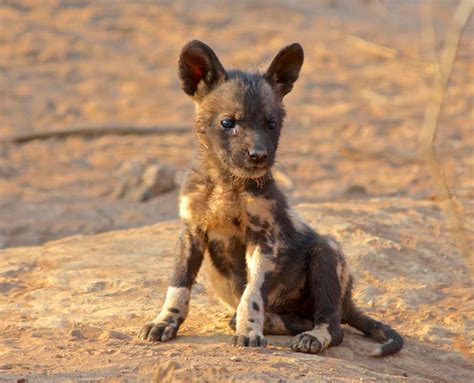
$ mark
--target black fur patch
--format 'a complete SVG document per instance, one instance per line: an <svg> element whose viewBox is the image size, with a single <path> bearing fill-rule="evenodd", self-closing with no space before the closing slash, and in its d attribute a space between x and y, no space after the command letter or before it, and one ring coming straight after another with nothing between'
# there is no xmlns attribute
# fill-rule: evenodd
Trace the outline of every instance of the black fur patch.
<svg viewBox="0 0 474 383"><path fill-rule="evenodd" d="M213 264L220 273L227 276L232 271L229 260L226 258L224 253L225 249L223 243L215 240L210 240L208 247L210 256Z"/></svg>
<svg viewBox="0 0 474 383"><path fill-rule="evenodd" d="M176 287L186 287L190 289L196 277L201 265L203 258L204 237L203 233L199 231L196 233L192 234L190 229L186 227L180 238L180 247L179 256L177 257L170 285Z"/></svg>

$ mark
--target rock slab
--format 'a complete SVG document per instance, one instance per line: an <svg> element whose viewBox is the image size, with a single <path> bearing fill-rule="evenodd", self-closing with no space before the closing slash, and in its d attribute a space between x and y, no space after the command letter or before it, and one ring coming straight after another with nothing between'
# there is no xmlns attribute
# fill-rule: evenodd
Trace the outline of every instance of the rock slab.
<svg viewBox="0 0 474 383"><path fill-rule="evenodd" d="M138 341L135 336L143 324L154 317L162 303L176 248L178 222L170 221L137 229L110 232L92 236L74 236L37 247L10 248L0 252L0 292L2 301L0 315L0 381L26 380L38 382L114 379L118 381L158 381L170 377L178 382L196 379L212 381L272 381L280 379L287 381L470 381L473 376L472 363L473 316L471 279L451 237L444 227L442 214L432 202L398 199L299 205L298 210L319 232L331 234L341 242L356 280L356 302L373 316L397 328L406 337L406 346L399 355L377 360L368 356L374 344L347 327L343 345L328 350L317 356L294 353L288 348L290 337L270 336L268 349L235 349L226 344L231 331L226 325L231 315L216 299L203 272L194 286L190 314L177 339L168 343L156 344Z"/></svg>

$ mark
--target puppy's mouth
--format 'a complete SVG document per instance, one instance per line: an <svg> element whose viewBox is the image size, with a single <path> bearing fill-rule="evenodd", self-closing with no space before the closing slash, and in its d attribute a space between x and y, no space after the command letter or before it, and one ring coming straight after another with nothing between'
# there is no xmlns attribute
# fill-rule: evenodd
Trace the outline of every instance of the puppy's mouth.
<svg viewBox="0 0 474 383"><path fill-rule="evenodd" d="M267 164L254 164L250 165L246 165L241 167L232 167L232 173L236 176L240 178L251 179L261 178L269 172L270 168Z"/></svg>

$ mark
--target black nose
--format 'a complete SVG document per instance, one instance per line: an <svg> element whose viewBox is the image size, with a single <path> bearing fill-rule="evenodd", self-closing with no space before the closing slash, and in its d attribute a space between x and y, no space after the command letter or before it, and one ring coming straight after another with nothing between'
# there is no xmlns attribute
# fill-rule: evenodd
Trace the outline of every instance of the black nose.
<svg viewBox="0 0 474 383"><path fill-rule="evenodd" d="M266 160L268 155L267 150L263 148L253 148L249 150L248 151L248 155L251 160L256 163L260 163Z"/></svg>

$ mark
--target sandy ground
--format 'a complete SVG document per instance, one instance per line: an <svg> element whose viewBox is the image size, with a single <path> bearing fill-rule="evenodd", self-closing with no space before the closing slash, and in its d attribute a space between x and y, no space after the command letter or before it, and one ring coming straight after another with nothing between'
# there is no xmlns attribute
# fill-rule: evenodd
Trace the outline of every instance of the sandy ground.
<svg viewBox="0 0 474 383"><path fill-rule="evenodd" d="M182 45L192 38L203 39L215 49L225 66L249 69L264 69L278 49L292 41L299 41L305 48L306 60L300 78L293 91L286 99L288 118L277 166L290 178L290 197L297 202L316 202L390 196L430 199L434 197L429 172L418 156L418 137L430 91L432 69L421 37L420 4L416 2L334 1L306 2L281 1L205 2L93 1L0 1L0 92L0 139L36 132L87 126L139 125L189 128L188 132L154 136L108 136L92 139L77 137L30 142L22 145L2 144L0 154L0 216L9 218L0 222L0 247L37 244L76 233L91 233L152 223L176 216L176 191L142 204L131 204L111 198L111 192L119 181L116 171L122 162L150 156L182 171L192 157L194 141L192 130L193 104L180 89L176 73L176 60ZM474 64L472 44L474 28L471 19L464 33L441 118L437 146L446 177L469 229L472 225L473 146L472 118ZM453 9L453 2L437 2L434 8L438 45L440 49Z"/></svg>
<svg viewBox="0 0 474 383"><path fill-rule="evenodd" d="M181 338L171 345L145 345L132 339L144 320L152 317L165 289L175 235L175 223L93 237L73 238L39 247L10 249L0 252L1 331L0 378L7 381L24 376L34 376L34 380L92 380L107 377L148 380L161 362L163 370L178 365L175 376L184 380L188 376L232 379L369 380L400 380L469 381L473 370L466 360L472 349L472 283L461 262L455 240L438 205L427 167L418 154L418 136L431 90L433 70L422 34L418 1L209 1L198 2L180 1L0 1L0 248L36 245L75 234L91 234L152 224L176 218L177 189L142 204L115 198L113 191L122 180L118 170L124 162L151 157L178 170L178 177L192 158L194 141L192 129L193 104L179 88L175 61L183 44L196 37L212 45L227 68L264 69L279 48L296 40L305 47L306 63L292 93L286 97L288 116L277 167L283 186L293 203L319 204L306 214L313 223L341 239L358 280L357 301L398 328L410 341L400 356L378 361L365 357L370 342L350 333L342 346L316 358L287 352L287 338L272 338L272 347L265 351L236 350L220 344L230 335L222 309L205 292L205 279L195 291L196 305ZM461 40L436 138L436 150L471 244L474 230L473 178L474 23L471 17ZM171 128L171 134L53 138L18 144L10 142L15 136L85 127L96 129L119 126ZM437 49L441 48L455 1L434 2Z"/></svg>
<svg viewBox="0 0 474 383"><path fill-rule="evenodd" d="M149 381L154 374L168 374L178 381L280 381L469 382L474 376L473 356L474 320L472 281L457 252L452 252L453 242L439 224L440 212L434 203L392 198L348 203L305 204L297 208L312 226L333 235L342 242L357 281L355 300L372 315L396 327L405 337L406 345L400 354L382 359L368 356L375 344L347 328L343 344L315 356L292 352L289 348L290 337L270 336L268 349L238 349L227 345L231 332L227 325L231 316L217 300L203 272L194 287L189 318L183 325L178 338L168 343L153 344L135 339L141 326L156 315L162 301L173 262L174 244L178 225L174 221L126 231L116 231L95 236L77 236L35 247L12 248L0 251L0 285L4 299L0 318L0 382L24 378L32 382L79 381Z"/></svg>

